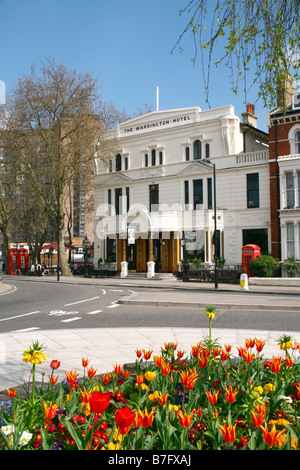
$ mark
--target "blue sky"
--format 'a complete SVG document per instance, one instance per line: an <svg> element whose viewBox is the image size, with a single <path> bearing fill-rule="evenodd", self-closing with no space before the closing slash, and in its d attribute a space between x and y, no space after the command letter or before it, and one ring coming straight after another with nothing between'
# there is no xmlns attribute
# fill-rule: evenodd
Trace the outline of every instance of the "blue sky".
<svg viewBox="0 0 300 470"><path fill-rule="evenodd" d="M187 0L0 0L0 37L1 41L0 80L4 81L7 90L13 87L21 74L30 74L30 68L33 63L38 65L46 57L53 56L57 63L62 63L81 72L88 72L98 78L104 100L113 102L117 108L126 110L130 115L146 104L156 108L156 86L159 85L159 109L169 109L196 106L207 109L200 61L194 66L191 60L194 54L193 41L190 36L186 36L182 44L185 50L181 54L178 48L171 54L173 48L188 19L187 16L180 17L179 12L187 4ZM211 83L210 104L212 108L232 104L235 108L235 112L240 118L246 107L243 94L234 95L230 88L229 72L224 68L213 69L213 79ZM258 127L267 133L266 118L267 110L263 108L262 103L258 102L254 106L258 118ZM256 103L256 89L247 98L249 102Z"/></svg>

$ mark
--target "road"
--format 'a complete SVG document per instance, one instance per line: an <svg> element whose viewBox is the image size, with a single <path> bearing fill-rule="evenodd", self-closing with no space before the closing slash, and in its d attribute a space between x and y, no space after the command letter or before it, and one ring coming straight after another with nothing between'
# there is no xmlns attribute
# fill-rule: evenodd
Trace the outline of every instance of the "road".
<svg viewBox="0 0 300 470"><path fill-rule="evenodd" d="M13 280L14 291L0 295L0 333L23 331L87 328L160 327L175 327L198 328L207 327L207 318L204 313L204 309L200 307L179 305L166 306L158 305L146 305L118 303L131 295L138 300L138 295L147 294L149 298L156 299L161 294L161 289L138 287L107 286L101 287L97 285L74 285L17 281ZM213 328L224 328L288 331L300 331L300 310L285 309L284 306L275 310L262 309L254 305L245 309L220 308L214 321ZM165 296L171 299L176 299L175 289L169 288L164 291ZM214 301L224 298L224 294L214 292L213 297ZM239 295L227 293L227 298L235 301ZM186 300L189 301L192 295L186 291ZM273 304L276 304L276 293L272 298ZM207 303L211 303L209 297Z"/></svg>

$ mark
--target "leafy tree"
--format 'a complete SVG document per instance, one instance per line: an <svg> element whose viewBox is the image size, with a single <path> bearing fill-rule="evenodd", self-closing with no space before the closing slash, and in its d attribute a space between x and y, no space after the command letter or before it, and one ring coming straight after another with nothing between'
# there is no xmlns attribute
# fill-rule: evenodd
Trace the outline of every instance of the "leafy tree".
<svg viewBox="0 0 300 470"><path fill-rule="evenodd" d="M182 51L182 40L188 33L192 33L195 47L195 54L192 60L195 61L199 51L201 57L207 101L209 103L209 86L212 64L218 65L225 64L230 70L232 89L236 94L242 81L245 98L247 103L247 94L254 84L258 85L259 93L266 107L271 108L276 107L277 91L292 75L295 80L299 78L298 70L300 65L299 44L300 29L299 16L300 0L215 0L190 0L179 14L188 16L188 22L174 47L178 46ZM218 59L214 59L214 54L221 40L221 51Z"/></svg>

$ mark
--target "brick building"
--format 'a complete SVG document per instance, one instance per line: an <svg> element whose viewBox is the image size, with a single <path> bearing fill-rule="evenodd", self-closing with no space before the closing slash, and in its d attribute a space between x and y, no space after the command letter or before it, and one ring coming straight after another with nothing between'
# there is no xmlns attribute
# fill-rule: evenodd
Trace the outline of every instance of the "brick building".
<svg viewBox="0 0 300 470"><path fill-rule="evenodd" d="M270 212L271 234L271 254L280 260L284 260L291 256L300 259L300 201L299 197L300 185L300 92L297 93L291 81L285 85L285 87L278 96L278 105L277 109L269 113L269 152L270 174Z"/></svg>

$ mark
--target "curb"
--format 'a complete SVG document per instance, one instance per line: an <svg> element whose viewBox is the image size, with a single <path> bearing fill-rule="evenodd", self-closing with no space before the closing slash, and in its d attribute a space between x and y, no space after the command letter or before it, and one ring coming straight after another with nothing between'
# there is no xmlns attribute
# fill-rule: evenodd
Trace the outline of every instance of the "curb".
<svg viewBox="0 0 300 470"><path fill-rule="evenodd" d="M121 304L147 306L177 307L194 308L202 308L207 306L207 302L183 302L161 301L139 300L133 300L119 299L117 303ZM276 310L280 311L284 310L293 311L299 311L299 305L281 306L277 305L255 304L249 305L241 304L237 304L215 303L214 301L214 305L218 308L224 308L232 310Z"/></svg>

